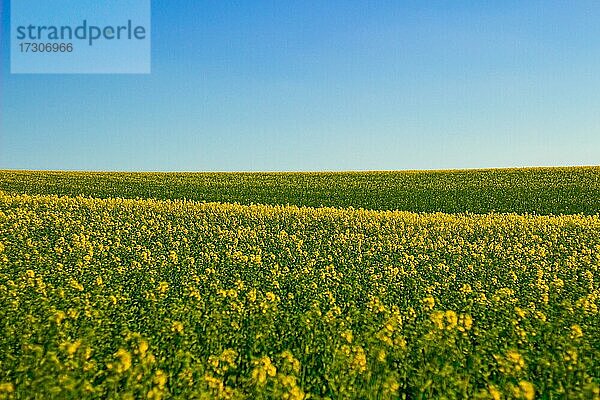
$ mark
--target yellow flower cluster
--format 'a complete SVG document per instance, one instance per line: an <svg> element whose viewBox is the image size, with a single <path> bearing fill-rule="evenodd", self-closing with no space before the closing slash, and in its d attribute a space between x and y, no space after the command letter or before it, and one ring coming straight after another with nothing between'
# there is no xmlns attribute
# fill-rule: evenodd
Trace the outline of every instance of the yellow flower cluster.
<svg viewBox="0 0 600 400"><path fill-rule="evenodd" d="M269 357L265 356L259 359L254 361L253 363L255 367L254 368L251 375L258 385L263 385L267 382L267 377L275 377L277 370L275 366L272 363Z"/></svg>
<svg viewBox="0 0 600 400"><path fill-rule="evenodd" d="M448 310L444 311L433 311L430 315L430 319L433 323L436 328L440 330L451 330L456 329L462 332L470 330L473 324L473 320L470 314L458 314L452 310Z"/></svg>
<svg viewBox="0 0 600 400"><path fill-rule="evenodd" d="M498 363L499 367L497 368L503 373L511 375L517 374L525 368L526 364L524 359L520 353L516 350L508 350L504 356L494 355L494 357Z"/></svg>

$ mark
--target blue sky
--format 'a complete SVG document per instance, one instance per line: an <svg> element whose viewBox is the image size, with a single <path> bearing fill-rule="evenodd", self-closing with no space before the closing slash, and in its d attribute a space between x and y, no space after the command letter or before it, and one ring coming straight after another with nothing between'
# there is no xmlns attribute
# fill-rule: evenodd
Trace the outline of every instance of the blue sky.
<svg viewBox="0 0 600 400"><path fill-rule="evenodd" d="M173 171L423 169L600 164L600 2L596 1L326 1L152 1L152 73L148 75L10 75L9 51L9 3L2 0L0 100L0 169L155 170Z"/></svg>

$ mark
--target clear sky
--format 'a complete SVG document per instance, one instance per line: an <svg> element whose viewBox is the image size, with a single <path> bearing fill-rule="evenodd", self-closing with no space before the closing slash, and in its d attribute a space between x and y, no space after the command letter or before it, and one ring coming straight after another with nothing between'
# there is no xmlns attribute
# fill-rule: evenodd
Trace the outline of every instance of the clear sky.
<svg viewBox="0 0 600 400"><path fill-rule="evenodd" d="M11 75L9 55L9 1L2 0L0 100L0 169L155 170L175 171L424 169L556 165L599 165L600 157L600 1L252 1L157 0L152 3L152 74L144 75Z"/></svg>

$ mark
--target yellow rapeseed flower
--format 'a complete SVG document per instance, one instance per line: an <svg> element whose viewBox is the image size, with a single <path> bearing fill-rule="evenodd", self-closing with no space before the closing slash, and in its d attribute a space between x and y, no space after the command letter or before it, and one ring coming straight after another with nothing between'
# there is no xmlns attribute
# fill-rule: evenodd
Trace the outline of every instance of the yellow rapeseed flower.
<svg viewBox="0 0 600 400"><path fill-rule="evenodd" d="M164 281L161 281L157 289L158 292L161 293L165 293L168 291L169 287L169 286L168 282Z"/></svg>
<svg viewBox="0 0 600 400"><path fill-rule="evenodd" d="M172 324L171 330L176 333L181 334L183 333L184 329L184 327L182 323L178 321L174 321Z"/></svg>
<svg viewBox="0 0 600 400"><path fill-rule="evenodd" d="M466 330L470 330L472 326L473 320L470 314L465 314L463 318L463 325Z"/></svg>
<svg viewBox="0 0 600 400"><path fill-rule="evenodd" d="M275 377L277 370L268 356L265 356L253 362L255 367L252 371L251 375L254 381L260 385L264 385L266 383L267 377Z"/></svg>
<svg viewBox="0 0 600 400"><path fill-rule="evenodd" d="M155 375L153 379L153 381L158 387L162 389L166 384L168 379L168 377L166 373L160 369L158 369L155 373Z"/></svg>
<svg viewBox="0 0 600 400"><path fill-rule="evenodd" d="M345 339L346 342L351 343L352 343L353 338L353 334L351 330L345 330L341 335L342 338Z"/></svg>
<svg viewBox="0 0 600 400"><path fill-rule="evenodd" d="M435 304L435 299L432 297L425 297L422 301L423 305L426 310L430 310L434 308Z"/></svg>
<svg viewBox="0 0 600 400"><path fill-rule="evenodd" d="M493 385L489 385L488 390L488 391L490 395L493 400L501 400L502 396L501 392L499 391L497 387Z"/></svg>
<svg viewBox="0 0 600 400"><path fill-rule="evenodd" d="M4 382L0 383L0 393L12 393L14 390L14 386L12 383L8 382Z"/></svg>
<svg viewBox="0 0 600 400"><path fill-rule="evenodd" d="M139 352L142 358L143 357L144 357L149 347L149 342L143 339L142 339L139 344L138 347Z"/></svg>
<svg viewBox="0 0 600 400"><path fill-rule="evenodd" d="M533 384L527 381L523 380L519 382L519 386L521 393L520 393L524 399L529 400L534 400L535 398L535 389Z"/></svg>
<svg viewBox="0 0 600 400"><path fill-rule="evenodd" d="M267 292L265 295L266 299L270 302L274 302L276 300L276 296L275 294L271 292Z"/></svg>
<svg viewBox="0 0 600 400"><path fill-rule="evenodd" d="M430 319L439 330L444 329L444 312L440 311L435 311L430 314Z"/></svg>
<svg viewBox="0 0 600 400"><path fill-rule="evenodd" d="M123 372L128 370L131 366L132 358L130 353L126 350L122 348L120 348L115 354L115 355L119 360L119 364L116 369L117 369L117 372Z"/></svg>
<svg viewBox="0 0 600 400"><path fill-rule="evenodd" d="M450 330L457 326L458 321L458 317L455 311L449 310L448 309L445 313L445 319L447 323L446 329Z"/></svg>
<svg viewBox="0 0 600 400"><path fill-rule="evenodd" d="M66 351L69 356L71 356L75 353L76 353L79 348L81 344L81 341L79 340L74 341L76 342L68 342L64 344L65 351Z"/></svg>

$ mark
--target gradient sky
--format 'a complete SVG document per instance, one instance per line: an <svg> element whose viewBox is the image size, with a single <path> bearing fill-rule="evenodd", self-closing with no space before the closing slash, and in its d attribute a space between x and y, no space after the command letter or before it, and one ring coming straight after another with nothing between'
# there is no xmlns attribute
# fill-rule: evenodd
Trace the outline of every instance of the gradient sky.
<svg viewBox="0 0 600 400"><path fill-rule="evenodd" d="M0 100L0 169L153 170L175 171L424 169L556 165L599 165L600 159L600 1L590 1L242 1L161 0L152 2L152 73L148 75L11 75L9 55L9 3L2 0Z"/></svg>

